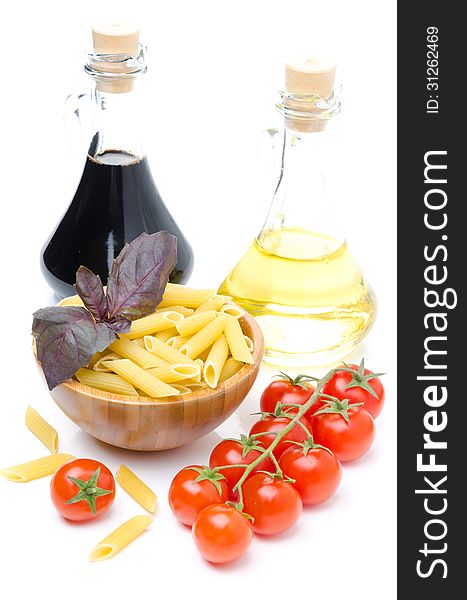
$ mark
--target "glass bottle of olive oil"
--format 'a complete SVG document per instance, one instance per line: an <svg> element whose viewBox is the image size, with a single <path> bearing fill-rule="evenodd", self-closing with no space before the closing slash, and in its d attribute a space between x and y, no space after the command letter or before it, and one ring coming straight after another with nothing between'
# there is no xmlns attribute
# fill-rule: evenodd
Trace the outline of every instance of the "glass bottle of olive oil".
<svg viewBox="0 0 467 600"><path fill-rule="evenodd" d="M272 204L262 230L245 254L220 286L220 293L230 295L256 318L264 334L266 361L281 365L304 366L334 362L346 356L364 337L372 326L376 313L376 300L373 292L349 250L344 238L336 230L336 222L331 213L326 193L326 170L329 132L328 124L340 111L340 101L334 89L335 64L324 59L300 58L286 64L286 91L282 92L277 107L283 115L283 128L274 132L277 161Z"/></svg>

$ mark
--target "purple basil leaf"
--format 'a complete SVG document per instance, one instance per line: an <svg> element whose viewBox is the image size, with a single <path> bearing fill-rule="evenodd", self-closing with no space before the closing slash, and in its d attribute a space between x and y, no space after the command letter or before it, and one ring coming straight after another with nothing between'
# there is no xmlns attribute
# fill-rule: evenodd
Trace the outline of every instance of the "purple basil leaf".
<svg viewBox="0 0 467 600"><path fill-rule="evenodd" d="M133 320L144 316L154 311L160 303L170 274L174 268L177 260L176 245L176 238L165 231L149 235L144 233L129 244L125 246L119 255L113 262L107 285L107 298L109 313L109 322L118 317Z"/></svg>
<svg viewBox="0 0 467 600"><path fill-rule="evenodd" d="M84 266L80 266L76 274L76 282L75 287L76 291L86 307L97 322L105 321L107 314L107 302L103 286L100 277Z"/></svg>
<svg viewBox="0 0 467 600"><path fill-rule="evenodd" d="M78 369L88 364L94 354L105 349L116 337L115 333L104 323L95 323L91 314L84 307L49 307L35 312L33 317L32 333L36 340L37 356L42 366L49 389L52 389L75 374Z"/></svg>
<svg viewBox="0 0 467 600"><path fill-rule="evenodd" d="M127 319L122 317L122 318L117 317L109 322L107 322L108 327L112 329L115 333L119 334L126 333L130 330L131 326L131 322Z"/></svg>

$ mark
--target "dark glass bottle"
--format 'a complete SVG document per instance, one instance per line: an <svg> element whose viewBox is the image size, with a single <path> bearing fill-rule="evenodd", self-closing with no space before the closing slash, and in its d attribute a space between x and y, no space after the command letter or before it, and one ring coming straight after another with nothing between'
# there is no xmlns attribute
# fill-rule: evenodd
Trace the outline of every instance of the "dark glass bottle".
<svg viewBox="0 0 467 600"><path fill-rule="evenodd" d="M165 230L177 237L178 262L169 280L175 283L185 283L193 270L193 251L160 196L152 176L146 156L142 151L135 116L140 110L135 82L138 76L146 70L143 49L139 46L138 33L125 31L119 36L112 33L111 42L117 52L102 54L109 51L108 34L94 31L94 54L90 54L85 70L93 79L92 96L69 97L73 112L79 119L86 108L87 124L88 134L86 163L75 196L62 219L47 241L41 253L41 267L46 280L60 298L74 294L75 274L80 265L84 265L100 276L105 286L112 261L121 251L126 242L130 242L143 232L150 233Z"/></svg>

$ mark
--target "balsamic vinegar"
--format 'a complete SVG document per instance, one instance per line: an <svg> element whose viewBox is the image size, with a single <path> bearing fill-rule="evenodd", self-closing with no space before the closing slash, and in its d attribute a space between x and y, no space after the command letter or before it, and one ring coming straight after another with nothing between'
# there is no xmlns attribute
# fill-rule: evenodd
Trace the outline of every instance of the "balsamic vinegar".
<svg viewBox="0 0 467 600"><path fill-rule="evenodd" d="M177 237L177 250L178 262L169 279L174 283L183 283L187 281L193 268L193 251L163 202L152 177L147 160L120 150L107 150L94 156L88 155L81 179L72 202L58 226L44 246L41 258L42 271L48 283L60 298L75 294L73 286L77 269L83 264L100 276L104 286L113 260L120 252L125 244L130 242L144 232L149 233L165 230Z"/></svg>

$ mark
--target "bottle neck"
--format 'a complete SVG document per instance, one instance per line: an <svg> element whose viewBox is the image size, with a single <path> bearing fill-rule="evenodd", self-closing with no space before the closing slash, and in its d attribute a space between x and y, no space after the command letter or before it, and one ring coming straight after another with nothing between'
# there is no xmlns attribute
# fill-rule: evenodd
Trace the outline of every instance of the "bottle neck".
<svg viewBox="0 0 467 600"><path fill-rule="evenodd" d="M99 162L103 162L107 164L128 164L141 160L144 156L142 140L142 109L138 92L136 87L129 91L122 93L105 92L100 90L98 86L94 85L91 93L92 117L91 138L88 151L89 156Z"/></svg>
<svg viewBox="0 0 467 600"><path fill-rule="evenodd" d="M330 151L330 132L327 126L313 131L299 131L289 126L285 119L284 127L277 135L277 141L275 146L276 160L275 190L268 216L258 241L265 249L278 254L278 244L283 246L279 253L288 258L309 259L336 251L344 242L335 222L327 193L327 184L328 166L331 158ZM298 245L294 242L294 247L287 248L286 238L299 240Z"/></svg>

